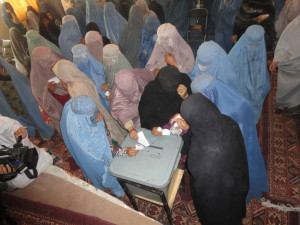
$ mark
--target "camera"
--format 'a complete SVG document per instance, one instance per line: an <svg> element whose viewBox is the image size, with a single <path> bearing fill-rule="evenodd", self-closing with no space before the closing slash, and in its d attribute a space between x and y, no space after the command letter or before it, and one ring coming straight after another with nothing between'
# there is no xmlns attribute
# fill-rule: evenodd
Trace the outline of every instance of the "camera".
<svg viewBox="0 0 300 225"><path fill-rule="evenodd" d="M21 143L22 138L20 135L17 140L16 144L13 145L13 148L9 148L5 146L2 145L3 148L0 149L0 164L6 165L7 163L11 168L12 172L5 174L0 174L0 181L4 182L15 178L19 173L24 172L28 178L33 179L37 177L38 175L36 168L38 160L38 154L36 148L29 148ZM29 171L30 168L33 172Z"/></svg>

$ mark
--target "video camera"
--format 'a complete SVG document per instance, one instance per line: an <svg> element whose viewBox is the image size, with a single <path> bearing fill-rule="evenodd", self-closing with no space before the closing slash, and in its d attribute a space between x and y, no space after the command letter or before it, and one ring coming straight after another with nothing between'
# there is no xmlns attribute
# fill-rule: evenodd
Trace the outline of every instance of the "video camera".
<svg viewBox="0 0 300 225"><path fill-rule="evenodd" d="M38 175L36 168L38 160L38 154L36 148L29 148L21 143L23 137L19 136L17 140L16 144L13 145L13 148L9 148L3 145L1 146L4 147L0 149L0 164L6 165L7 163L11 168L12 172L5 174L0 174L0 181L4 182L13 179L20 173L24 170L24 172L28 178L33 179L37 177ZM33 170L33 173L30 172L29 169Z"/></svg>

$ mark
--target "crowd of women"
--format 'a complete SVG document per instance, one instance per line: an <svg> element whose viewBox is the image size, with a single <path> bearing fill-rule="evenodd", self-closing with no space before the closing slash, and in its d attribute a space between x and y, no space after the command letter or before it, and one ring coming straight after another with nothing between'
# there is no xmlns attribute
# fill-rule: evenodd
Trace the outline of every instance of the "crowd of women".
<svg viewBox="0 0 300 225"><path fill-rule="evenodd" d="M59 11L45 1L40 3L40 13L28 6L27 16L28 32L21 24L9 3L2 3L2 17L8 26L16 67L0 58L1 70L0 88L1 114L19 121L27 130L29 136L35 136L35 129L43 139L50 139L55 131L61 134L68 150L85 175L99 189L110 188L113 194L120 197L125 194L116 178L110 175L108 169L113 156L135 156L139 151L131 147L119 147L128 133L132 139L138 140L137 127L149 128L154 135L162 136L161 128L170 129L170 123L176 119L184 144L181 154L187 156L187 168L191 175L191 186L192 196L199 219L202 224L241 224L246 212L246 205L252 198L261 198L261 193L269 191L267 174L258 139L256 127L261 115L264 101L271 88L267 63L267 50L276 45L275 27L279 38L270 70L274 71L278 65L277 105L283 107L294 108L300 104L298 81L299 67L299 42L294 38L300 29L299 0L287 0L276 23L269 12L275 7L268 1L249 0L239 1L215 1L210 12L215 16L215 41L208 41L201 44L195 57L190 46L184 39L187 28L187 18L194 1L171 0L151 0L148 5L145 0L128 1L62 0ZM52 126L45 123L41 111L51 119ZM1 119L0 123L12 124L12 120ZM67 13L61 19L61 11ZM296 12L291 18L291 10Z"/></svg>

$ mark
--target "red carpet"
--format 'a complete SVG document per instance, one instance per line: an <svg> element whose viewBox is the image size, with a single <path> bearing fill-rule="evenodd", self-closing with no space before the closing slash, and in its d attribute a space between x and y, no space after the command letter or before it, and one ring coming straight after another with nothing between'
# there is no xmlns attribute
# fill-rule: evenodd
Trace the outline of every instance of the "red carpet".
<svg viewBox="0 0 300 225"><path fill-rule="evenodd" d="M293 211L300 210L300 176L299 169L300 153L299 136L300 134L298 129L299 125L296 121L290 118L284 113L277 115L273 113L275 110L276 80L277 76L274 74L271 78L273 88L269 95L267 107L268 115L264 121L263 128L265 137L262 137L263 141L263 150L268 173L270 190L264 197L271 202L279 207L279 209Z"/></svg>

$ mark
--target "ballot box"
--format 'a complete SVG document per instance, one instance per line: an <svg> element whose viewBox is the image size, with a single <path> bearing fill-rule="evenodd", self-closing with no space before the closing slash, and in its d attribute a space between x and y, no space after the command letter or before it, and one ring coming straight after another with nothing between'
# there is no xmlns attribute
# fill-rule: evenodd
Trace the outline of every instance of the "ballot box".
<svg viewBox="0 0 300 225"><path fill-rule="evenodd" d="M177 171L178 164L181 156L181 149L184 142L180 136L171 134L167 136L156 136L152 135L151 131L142 128L138 128L137 131L142 131L150 144L150 146L140 150L135 157L131 157L127 156L123 157L114 157L109 169L112 176L117 177L121 185L131 201L135 209L137 210L134 197L137 197L164 206L170 221L170 208L171 208L169 198L170 200L170 184L172 184L179 178L173 179L173 175L180 173L181 175L180 182L182 177L183 171ZM138 142L132 139L128 135L121 146L124 147L135 147ZM177 192L179 185L177 181L176 191ZM176 193L172 196L175 198Z"/></svg>

